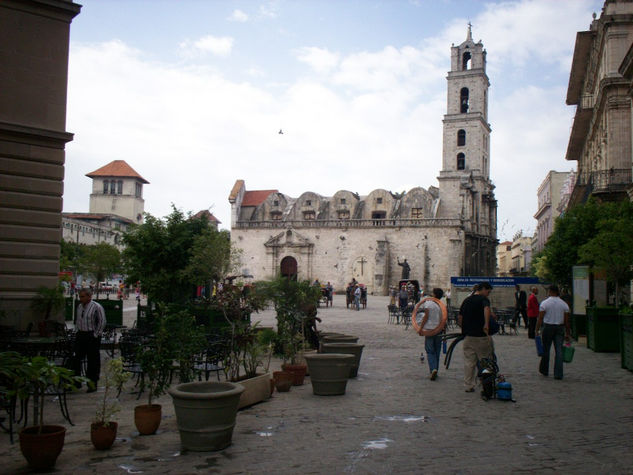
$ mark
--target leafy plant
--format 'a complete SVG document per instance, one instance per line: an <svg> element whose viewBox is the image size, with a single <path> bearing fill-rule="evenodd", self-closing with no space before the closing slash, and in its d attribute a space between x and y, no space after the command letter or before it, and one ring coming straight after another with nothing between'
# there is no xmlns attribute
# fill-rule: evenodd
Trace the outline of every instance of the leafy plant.
<svg viewBox="0 0 633 475"><path fill-rule="evenodd" d="M113 415L120 411L120 406L116 398L112 401L108 403L108 396L110 391L114 388L119 388L129 380L131 374L124 369L121 358L115 358L107 361L103 375L104 389L103 397L96 411L95 417L93 422L98 423L106 427L110 424Z"/></svg>
<svg viewBox="0 0 633 475"><path fill-rule="evenodd" d="M37 417L38 433L42 433L44 422L44 411L46 390L50 387L66 390L76 390L76 385L86 383L92 386L93 382L82 376L75 376L72 370L58 366L53 362L42 356L36 356L32 358L26 358L14 353L9 352L2 354L0 365L3 369L3 374L6 374L11 382L11 388L8 394L16 396L23 401L32 396L36 399L38 410Z"/></svg>
<svg viewBox="0 0 633 475"><path fill-rule="evenodd" d="M62 284L58 284L57 286L51 288L42 286L37 289L37 293L31 303L31 307L34 311L44 313L44 320L48 320L52 314L57 312L63 308L65 304L64 291Z"/></svg>

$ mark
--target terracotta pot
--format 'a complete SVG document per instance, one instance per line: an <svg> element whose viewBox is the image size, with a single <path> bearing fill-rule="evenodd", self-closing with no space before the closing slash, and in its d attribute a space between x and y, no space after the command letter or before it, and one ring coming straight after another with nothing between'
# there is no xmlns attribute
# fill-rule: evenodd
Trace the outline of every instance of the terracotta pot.
<svg viewBox="0 0 633 475"><path fill-rule="evenodd" d="M66 430L64 426L50 425L43 425L42 432L38 434L39 426L33 426L22 429L19 433L20 448L30 467L36 470L44 470L53 468L59 455L63 449Z"/></svg>
<svg viewBox="0 0 633 475"><path fill-rule="evenodd" d="M273 374L273 378L274 384L278 392L288 392L293 384L294 378L294 374L287 371L274 371Z"/></svg>
<svg viewBox="0 0 633 475"><path fill-rule="evenodd" d="M306 374L307 368L307 364L282 364L282 370L288 372L292 373L294 377L293 382L293 386L299 386L304 384L304 379Z"/></svg>
<svg viewBox="0 0 633 475"><path fill-rule="evenodd" d="M141 435L151 435L155 433L160 425L162 414L162 406L157 404L150 405L139 405L134 408L134 421L137 429Z"/></svg>
<svg viewBox="0 0 633 475"><path fill-rule="evenodd" d="M169 389L168 391L173 400L182 449L194 451L209 451L222 450L230 445L235 424L239 401L245 387L237 383L205 381L179 384ZM268 384L266 380L266 389L268 389Z"/></svg>
<svg viewBox="0 0 633 475"><path fill-rule="evenodd" d="M111 448L116 438L118 423L114 422L109 422L107 426L102 423L91 423L91 441L94 447L98 450L107 450Z"/></svg>

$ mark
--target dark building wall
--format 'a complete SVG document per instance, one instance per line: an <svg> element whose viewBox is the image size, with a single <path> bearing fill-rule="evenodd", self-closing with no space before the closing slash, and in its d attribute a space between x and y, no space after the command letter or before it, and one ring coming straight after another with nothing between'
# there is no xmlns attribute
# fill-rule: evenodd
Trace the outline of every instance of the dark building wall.
<svg viewBox="0 0 633 475"><path fill-rule="evenodd" d="M70 23L82 7L70 1L58 0L2 0L0 4L0 112L0 306L5 320L0 324L15 324L24 327L28 321L41 317L30 314L30 302L39 286L55 286L59 269L59 255L65 152L65 145L73 136L66 132L67 77Z"/></svg>

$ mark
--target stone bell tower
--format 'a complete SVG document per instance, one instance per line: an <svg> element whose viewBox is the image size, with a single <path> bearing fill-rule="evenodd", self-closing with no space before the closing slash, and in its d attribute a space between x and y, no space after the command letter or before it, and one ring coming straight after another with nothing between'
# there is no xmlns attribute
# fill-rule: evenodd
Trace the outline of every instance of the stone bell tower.
<svg viewBox="0 0 633 475"><path fill-rule="evenodd" d="M459 218L463 221L464 237L464 248L463 275L494 275L495 261L497 206L493 191L494 187L490 180L490 125L488 121L488 89L490 84L486 72L486 52L481 41L475 43L472 38L472 31L469 23L466 40L459 45L451 47L451 68L447 77L447 112L443 120L443 161L439 179L440 199L438 217Z"/></svg>

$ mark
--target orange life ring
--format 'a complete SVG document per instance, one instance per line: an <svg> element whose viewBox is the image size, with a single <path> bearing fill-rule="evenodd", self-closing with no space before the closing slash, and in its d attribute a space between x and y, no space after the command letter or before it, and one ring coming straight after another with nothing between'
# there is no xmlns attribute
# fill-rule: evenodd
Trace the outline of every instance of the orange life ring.
<svg viewBox="0 0 633 475"><path fill-rule="evenodd" d="M447 322L447 309L443 302L436 298L432 297L425 297L416 305L413 312L411 316L411 322L414 329L419 335L424 336L432 336L436 335L441 332L444 328ZM426 300L430 300L438 304L441 310L441 315L440 322L436 328L429 330L425 330L420 327L415 318L419 308Z"/></svg>

